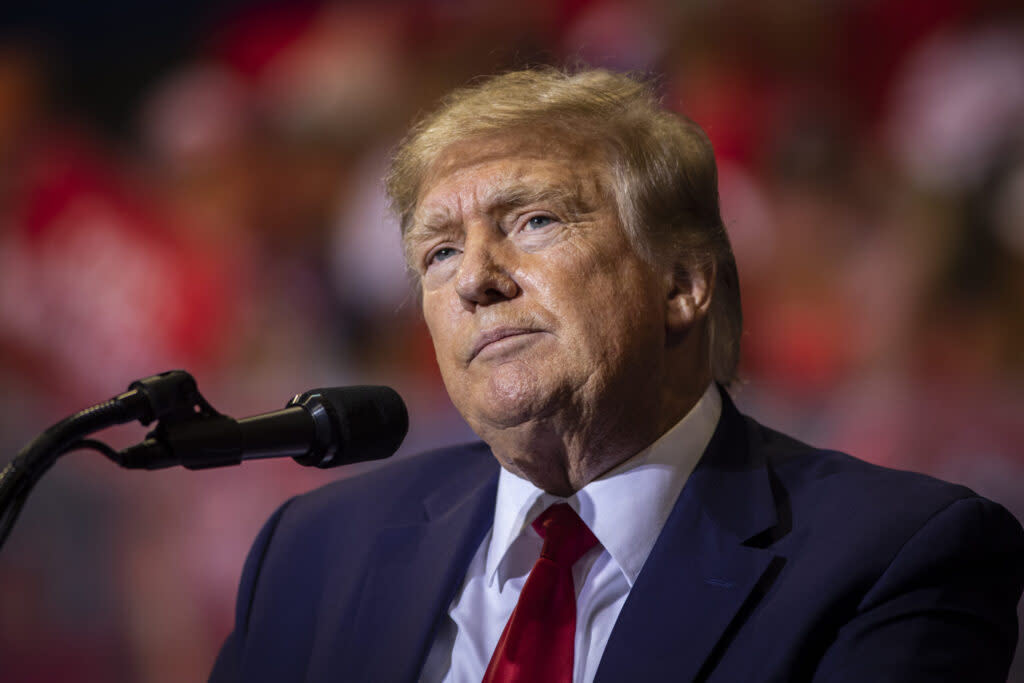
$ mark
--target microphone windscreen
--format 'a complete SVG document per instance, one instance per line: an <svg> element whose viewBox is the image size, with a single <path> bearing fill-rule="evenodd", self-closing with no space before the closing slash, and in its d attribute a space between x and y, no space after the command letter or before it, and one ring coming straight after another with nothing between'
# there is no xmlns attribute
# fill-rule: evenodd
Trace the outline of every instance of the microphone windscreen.
<svg viewBox="0 0 1024 683"><path fill-rule="evenodd" d="M329 467L389 457L399 448L408 430L408 413L403 400L395 390L385 386L353 386L315 389L301 396L299 402L308 405L319 396L318 402L326 409L332 422L335 439L336 451L320 462L302 464L314 464L319 467Z"/></svg>

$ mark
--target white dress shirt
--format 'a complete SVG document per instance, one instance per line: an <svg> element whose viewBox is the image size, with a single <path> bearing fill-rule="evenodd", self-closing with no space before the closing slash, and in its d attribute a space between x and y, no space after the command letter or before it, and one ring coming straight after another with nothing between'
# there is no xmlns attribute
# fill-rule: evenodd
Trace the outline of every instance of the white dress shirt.
<svg viewBox="0 0 1024 683"><path fill-rule="evenodd" d="M689 413L652 445L566 499L544 492L530 482L502 469L499 476L494 523L469 565L463 586L449 607L448 617L437 632L420 678L425 683L479 683L531 569L540 554L542 540L530 525L534 519L552 503L567 501L600 541L573 566L577 593L577 623L574 658L574 683L592 682L612 628L685 483L710 440L721 414L721 397L712 383Z"/></svg>

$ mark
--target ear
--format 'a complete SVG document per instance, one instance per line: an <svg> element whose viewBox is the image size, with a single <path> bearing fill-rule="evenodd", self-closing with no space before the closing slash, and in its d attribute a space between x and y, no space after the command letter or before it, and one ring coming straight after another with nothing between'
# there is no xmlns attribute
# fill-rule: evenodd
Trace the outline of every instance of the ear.
<svg viewBox="0 0 1024 683"><path fill-rule="evenodd" d="M712 297L715 273L715 263L703 264L687 264L675 263L672 268L668 295L666 301L666 328L669 333L683 333L706 317Z"/></svg>

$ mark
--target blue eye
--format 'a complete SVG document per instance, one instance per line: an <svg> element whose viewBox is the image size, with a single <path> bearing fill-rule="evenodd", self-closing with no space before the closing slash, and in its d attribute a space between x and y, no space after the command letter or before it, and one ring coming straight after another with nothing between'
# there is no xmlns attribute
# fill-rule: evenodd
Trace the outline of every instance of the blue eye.
<svg viewBox="0 0 1024 683"><path fill-rule="evenodd" d="M542 215L538 215L530 218L527 222L527 227L531 229L537 229L545 227L556 220L550 216Z"/></svg>
<svg viewBox="0 0 1024 683"><path fill-rule="evenodd" d="M449 247L445 247L437 250L430 255L428 259L428 265L432 263L444 261L456 254L456 249Z"/></svg>

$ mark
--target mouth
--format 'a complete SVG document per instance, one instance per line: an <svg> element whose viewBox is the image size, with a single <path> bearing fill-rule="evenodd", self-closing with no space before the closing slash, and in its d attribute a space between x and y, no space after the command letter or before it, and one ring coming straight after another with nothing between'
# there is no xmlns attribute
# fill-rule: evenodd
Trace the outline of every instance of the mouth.
<svg viewBox="0 0 1024 683"><path fill-rule="evenodd" d="M470 361L475 358L486 349L507 339L533 334L539 332L539 330L529 328L511 327L503 327L490 330L483 333L478 337L470 355Z"/></svg>

